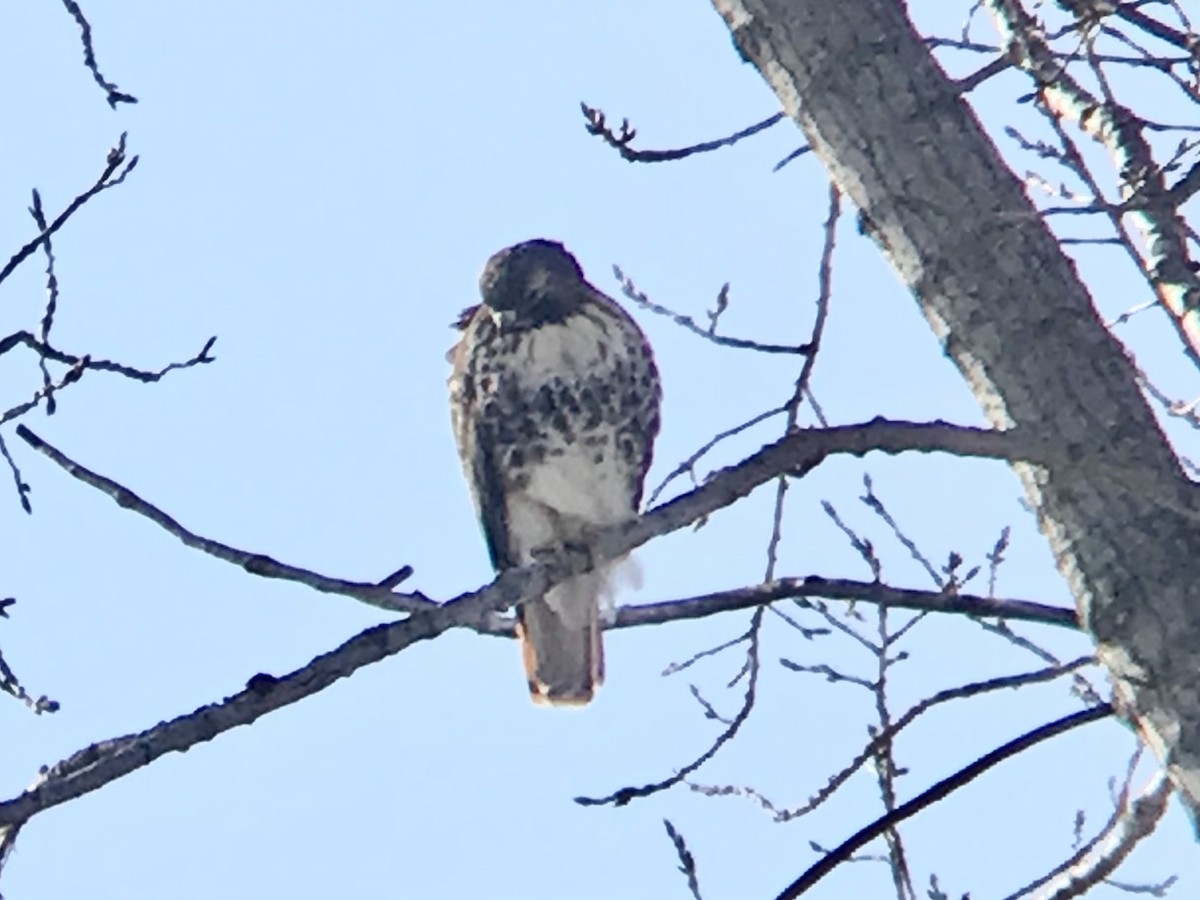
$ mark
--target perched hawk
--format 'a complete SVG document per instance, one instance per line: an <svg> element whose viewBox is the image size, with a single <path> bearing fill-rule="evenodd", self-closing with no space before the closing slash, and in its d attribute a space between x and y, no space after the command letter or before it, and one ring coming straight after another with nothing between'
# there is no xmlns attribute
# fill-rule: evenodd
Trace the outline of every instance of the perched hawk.
<svg viewBox="0 0 1200 900"><path fill-rule="evenodd" d="M501 250L488 260L479 283L483 303L465 310L456 326L464 333L449 355L453 368L450 382L452 423L468 483L496 571L532 563L538 550L585 542L591 530L636 517L659 423L661 389L651 350L641 330L617 303L587 282L575 258L560 244L539 238ZM604 674L599 606L615 564L610 563L559 585L519 608L518 631L529 688L535 703L583 705L590 701Z"/></svg>

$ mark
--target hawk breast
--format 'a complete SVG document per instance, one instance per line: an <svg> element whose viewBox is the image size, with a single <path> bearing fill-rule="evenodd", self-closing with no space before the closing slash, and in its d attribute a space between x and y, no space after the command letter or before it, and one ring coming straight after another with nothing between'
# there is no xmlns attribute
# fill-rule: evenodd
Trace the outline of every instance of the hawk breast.
<svg viewBox="0 0 1200 900"><path fill-rule="evenodd" d="M473 348L461 362L462 376L456 390L456 430L465 456L475 456L477 473L480 452L491 456L491 471L504 500L510 565L529 561L529 551L543 544L560 542L572 532L571 524L603 527L635 516L658 425L660 394L653 358L641 332L625 312L605 298L606 303L587 301L559 320L506 332L489 309L480 306L467 325L464 344ZM542 527L534 528L527 510L544 506L560 518L554 534L532 534L546 529L544 515L534 516ZM482 513L488 500L475 492Z"/></svg>

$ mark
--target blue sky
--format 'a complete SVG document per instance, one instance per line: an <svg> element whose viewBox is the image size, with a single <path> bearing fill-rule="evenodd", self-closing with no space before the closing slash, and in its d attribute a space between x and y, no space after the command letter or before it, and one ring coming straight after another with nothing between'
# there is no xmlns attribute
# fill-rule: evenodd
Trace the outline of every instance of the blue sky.
<svg viewBox="0 0 1200 900"><path fill-rule="evenodd" d="M631 166L583 131L581 99L636 124L641 146L670 147L719 136L771 115L778 105L708 4L644 0L591 4L401 4L129 3L86 5L104 72L142 102L113 113L83 67L74 23L55 4L9 6L0 47L10 126L0 184L0 247L15 249L35 232L25 209L34 185L54 212L94 179L121 130L142 160L126 184L92 202L55 240L63 296L54 334L60 347L150 367L190 356L215 333L217 362L148 387L94 372L61 396L59 414L25 422L79 461L127 485L199 533L339 577L371 579L411 563L415 587L441 600L492 578L449 431L445 384L451 320L475 299L479 268L496 248L534 235L563 239L598 286L615 294L614 262L655 300L701 318L726 280L733 286L724 328L734 335L799 343L811 330L827 188L812 158L770 171L802 138L789 122L732 149L670 165ZM721 690L741 662L729 655L665 679L663 667L744 631L747 612L608 636L609 684L586 712L548 712L529 705L514 645L464 632L416 647L312 698L38 817L24 830L1 887L10 898L393 897L685 897L686 889L660 820L670 816L696 853L706 898L772 896L816 858L809 841L832 847L878 812L877 786L865 773L816 815L778 826L751 803L675 791L620 808L581 809L570 798L660 779L701 752L718 732L688 693L689 679L731 715L742 692ZM252 673L289 671L382 617L356 601L254 578L190 549L34 456L6 433L33 491L34 516L0 501L6 560L0 594L18 597L0 647L31 691L59 699L62 712L36 719L14 701L0 705L6 745L1 792L14 796L46 765L93 741L137 730L239 690ZM925 457L831 461L790 490L779 574L871 577L819 505L826 499L877 546L892 584L925 588L929 579L859 501L865 472L899 521L939 563L953 550L978 564L1007 524L1014 530L1000 594L1071 604L1010 471L996 464ZM1007 763L904 828L919 886L935 871L949 893L1002 897L1068 854L1077 807L1097 826L1109 813L1107 779L1121 773L1134 743L1119 725L1102 722ZM811 386L835 423L883 415L984 424L976 404L874 246L857 233L851 210L840 226L830 323ZM773 619L765 637L761 710L697 781L753 785L787 806L803 801L864 744L872 700L856 689L783 670L779 656L867 673L872 660L835 637L807 642ZM639 311L659 359L667 396L653 484L713 434L787 399L798 361L717 348ZM763 576L772 492L764 490L695 531L676 533L641 550L643 603L751 584ZM1079 708L1063 681L935 711L899 741L903 799L1028 728ZM898 709L951 684L1040 668L1037 659L959 619L932 619L914 631L893 686ZM1198 889L1188 826L1177 808L1120 874L1128 882L1180 874L1177 897ZM1113 249L1080 248L1075 257L1107 316L1147 299L1144 287ZM3 333L36 325L44 302L40 260L32 260L2 286ZM1163 386L1183 397L1193 376L1166 354L1171 333L1151 313L1126 329L1136 349L1159 353ZM887 889L884 867L865 862L839 869L813 896L838 898ZM982 116L1038 128L1011 100L1026 87L1011 73L976 92ZM5 407L38 388L35 360L14 353L0 359ZM726 465L780 433L773 422L720 448L708 466ZM1026 629L1066 659L1088 652L1083 636ZM923 23L957 31L961 9L914 3ZM1040 164L1013 154L1018 172Z"/></svg>

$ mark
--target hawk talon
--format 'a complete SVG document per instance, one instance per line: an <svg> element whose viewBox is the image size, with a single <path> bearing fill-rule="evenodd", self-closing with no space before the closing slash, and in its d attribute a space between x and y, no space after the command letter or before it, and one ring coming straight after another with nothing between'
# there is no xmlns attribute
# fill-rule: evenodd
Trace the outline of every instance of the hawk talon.
<svg viewBox="0 0 1200 900"><path fill-rule="evenodd" d="M590 546L587 542L567 540L561 544L535 548L530 551L530 555L535 563L553 566L564 565L576 572L590 571L595 568L595 560Z"/></svg>

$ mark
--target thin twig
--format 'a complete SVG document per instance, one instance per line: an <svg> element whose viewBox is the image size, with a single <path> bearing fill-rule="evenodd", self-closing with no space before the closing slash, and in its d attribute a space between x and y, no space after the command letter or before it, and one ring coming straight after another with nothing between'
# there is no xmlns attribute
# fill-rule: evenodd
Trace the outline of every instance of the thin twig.
<svg viewBox="0 0 1200 900"><path fill-rule="evenodd" d="M78 4L75 0L62 0L63 5L79 25L84 53L85 66L89 69L95 81L106 93L106 99L111 108L115 109L118 103L137 104L137 98L118 89L117 85L107 80L100 72L95 56L90 25Z"/></svg>
<svg viewBox="0 0 1200 900"><path fill-rule="evenodd" d="M40 405L43 400L48 402L56 392L78 381L82 376L86 368L86 357L68 370L58 382L52 382L38 389L30 399L14 406L0 414L0 425L19 417Z"/></svg>
<svg viewBox="0 0 1200 900"><path fill-rule="evenodd" d="M79 356L61 351L40 340L28 331L18 331L0 339L0 356L18 346L25 346L37 352L41 358L81 368L87 370L108 372L145 383L157 382L171 372L213 362L217 358L210 353L218 337L210 337L196 355L182 362L172 362L157 370L143 370L105 359L97 359L90 356Z"/></svg>
<svg viewBox="0 0 1200 900"><path fill-rule="evenodd" d="M693 485L697 484L694 470L696 463L711 450L724 440L742 433L750 428L785 412L785 407L779 406L759 414L733 427L715 435L668 474L650 495L647 505L652 507L665 488L676 478L684 474L692 474Z"/></svg>
<svg viewBox="0 0 1200 900"><path fill-rule="evenodd" d="M790 434L797 429L800 406L806 394L819 350L827 318L832 292L832 271L833 255L836 245L836 230L840 215L841 194L837 185L830 183L828 213L824 226L824 243L818 267L818 292L814 322L807 346L811 350L805 357L791 397L784 405L787 412L785 434ZM783 475L777 482L772 519L772 528L767 547L767 559L764 583L774 581L779 547L782 540L784 507L790 479Z"/></svg>
<svg viewBox="0 0 1200 900"><path fill-rule="evenodd" d="M632 162L650 163L679 160L697 154L709 152L735 144L739 141L763 131L785 119L784 112L778 112L755 124L722 138L672 150L635 150L629 146L638 133L627 120L623 120L618 133L608 126L603 111L581 102L581 109L586 121L585 127L588 133L599 137L607 144L616 150L623 159Z"/></svg>
<svg viewBox="0 0 1200 900"><path fill-rule="evenodd" d="M30 486L24 480L17 464L7 446L2 434L0 434L0 454L7 463L14 481L20 504L27 514L32 514L32 506L29 498Z"/></svg>
<svg viewBox="0 0 1200 900"><path fill-rule="evenodd" d="M805 804L791 808L778 808L753 789L729 785L721 786L710 786L688 783L691 790L708 796L745 796L755 800L779 823L793 821L810 813L823 804L865 764L874 758L880 748L887 742L892 741L919 717L932 708L951 701L970 698L994 691L1007 690L1054 680L1079 668L1094 663L1094 657L1088 655L1068 663L1010 676L1001 676L945 689L926 698L910 708L886 728L874 736L853 760L830 778Z"/></svg>
<svg viewBox="0 0 1200 900"><path fill-rule="evenodd" d="M747 653L747 686L742 706L726 728L706 750L691 762L681 768L673 775L660 781L639 786L628 786L600 798L582 796L576 797L575 802L584 806L605 805L624 806L634 799L647 797L679 784L713 758L724 745L734 738L749 716L755 705L760 667L759 658L759 641L764 609L761 605L755 609L745 637L749 642Z"/></svg>
<svg viewBox="0 0 1200 900"><path fill-rule="evenodd" d="M682 835L668 819L663 819L664 825L676 851L679 862L679 871L684 874L687 879L688 886L694 900L703 900L699 887L694 857L688 848Z"/></svg>
<svg viewBox="0 0 1200 900"><path fill-rule="evenodd" d="M666 307L651 301L618 266L614 265L613 270L618 281L623 295L642 308L648 311L671 318L675 323L717 345L738 349L751 350L764 353L781 354L806 355L812 352L810 345L780 345L718 335L696 323L692 317L680 314ZM722 290L727 294L727 286Z"/></svg>
<svg viewBox="0 0 1200 900"><path fill-rule="evenodd" d="M122 133L116 145L109 151L104 169L99 177L91 187L75 197L55 219L35 237L18 250L0 270L0 283L6 280L19 265L38 249L70 219L72 215L92 198L106 190L121 184L137 165L138 159L137 155L126 158L126 133Z"/></svg>
<svg viewBox="0 0 1200 900"><path fill-rule="evenodd" d="M47 301L44 314L40 324L40 339L43 344L47 343L57 307L59 293L57 276L55 270L55 259L51 241L48 236L42 246L46 260L46 277ZM48 415L53 415L56 410L56 402L53 394L49 392L52 379L44 354L39 354L39 366L43 376L43 387L47 392L46 411ZM46 231L47 225L39 191L35 188L32 192L32 204L29 211L40 231Z"/></svg>
<svg viewBox="0 0 1200 900"><path fill-rule="evenodd" d="M694 665L703 659L715 656L749 639L746 633L717 645L698 652L681 662L672 662L660 673L662 677L673 675ZM612 628L629 627L631 623L624 621L630 617L621 615L626 610L639 610L643 607L620 607L617 612Z"/></svg>

